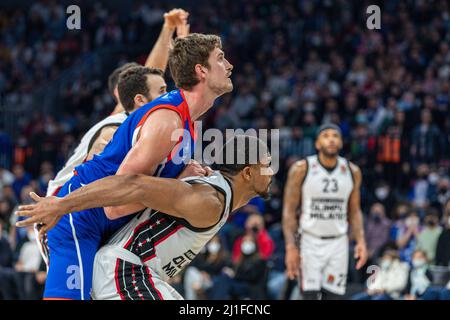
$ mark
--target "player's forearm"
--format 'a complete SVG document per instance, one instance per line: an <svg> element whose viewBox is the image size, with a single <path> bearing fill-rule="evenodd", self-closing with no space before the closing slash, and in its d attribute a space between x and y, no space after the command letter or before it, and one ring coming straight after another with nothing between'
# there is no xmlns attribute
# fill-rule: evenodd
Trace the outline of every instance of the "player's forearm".
<svg viewBox="0 0 450 320"><path fill-rule="evenodd" d="M359 210L350 214L350 222L352 234L356 242L364 242L365 240L364 230L363 223L362 212Z"/></svg>
<svg viewBox="0 0 450 320"><path fill-rule="evenodd" d="M168 63L169 51L171 44L172 39L175 28L171 28L164 24L162 28L161 32L156 42L145 63L145 66L147 67L158 68L165 72Z"/></svg>
<svg viewBox="0 0 450 320"><path fill-rule="evenodd" d="M142 196L142 192L139 188L139 185L134 182L138 179L136 175L122 175L120 176L111 176L95 181L72 192L60 200L61 210L62 214L94 208L100 207L125 205L125 204L138 202Z"/></svg>
<svg viewBox="0 0 450 320"><path fill-rule="evenodd" d="M287 209L283 210L283 224L282 222L283 231L285 242L286 247L292 245L297 246L296 240L296 236L298 231L298 220L295 213L295 210L292 210Z"/></svg>

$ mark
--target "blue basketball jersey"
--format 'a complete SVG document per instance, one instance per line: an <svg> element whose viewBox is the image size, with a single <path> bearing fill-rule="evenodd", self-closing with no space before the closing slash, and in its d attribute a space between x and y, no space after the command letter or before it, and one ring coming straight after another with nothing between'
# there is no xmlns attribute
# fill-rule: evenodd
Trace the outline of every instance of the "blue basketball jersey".
<svg viewBox="0 0 450 320"><path fill-rule="evenodd" d="M158 167L155 173L156 176L167 177L173 178L179 175L184 168L186 159L190 159L194 151L194 134L193 125L191 121L188 106L181 90L175 90L165 94L140 108L132 113L117 130L111 140L100 155L95 155L93 159L75 168L75 174L79 176L81 183L86 184L104 177L116 174L119 167L125 157L136 141L140 130L142 126L151 113L160 109L169 109L178 113L183 121L185 133L173 150L167 157Z"/></svg>

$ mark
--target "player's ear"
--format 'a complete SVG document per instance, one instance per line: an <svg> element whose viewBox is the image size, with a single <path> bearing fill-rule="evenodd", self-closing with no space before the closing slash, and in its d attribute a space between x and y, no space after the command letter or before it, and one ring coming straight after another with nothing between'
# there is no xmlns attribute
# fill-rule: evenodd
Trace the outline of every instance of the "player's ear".
<svg viewBox="0 0 450 320"><path fill-rule="evenodd" d="M119 102L120 102L119 94L118 90L118 86L115 86L114 90L113 94L114 92L114 96L118 103Z"/></svg>
<svg viewBox="0 0 450 320"><path fill-rule="evenodd" d="M205 78L206 76L207 68L203 66L200 64L196 64L195 67L195 72L197 76L200 80Z"/></svg>
<svg viewBox="0 0 450 320"><path fill-rule="evenodd" d="M137 94L134 98L134 102L135 106L138 105L136 106L141 106L149 102L149 99L143 95L142 94Z"/></svg>
<svg viewBox="0 0 450 320"><path fill-rule="evenodd" d="M248 166L244 168L241 173L243 178L244 178L245 181L250 181L252 175L250 166Z"/></svg>

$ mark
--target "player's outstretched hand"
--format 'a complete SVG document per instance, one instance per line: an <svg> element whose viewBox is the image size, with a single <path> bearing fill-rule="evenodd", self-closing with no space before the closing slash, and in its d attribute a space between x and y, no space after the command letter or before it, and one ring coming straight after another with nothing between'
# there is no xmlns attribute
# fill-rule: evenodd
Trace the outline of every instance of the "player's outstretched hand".
<svg viewBox="0 0 450 320"><path fill-rule="evenodd" d="M173 9L168 12L164 14L164 23L168 28L173 29L174 29L186 22L189 14L188 12L182 9L176 8L178 9Z"/></svg>
<svg viewBox="0 0 450 320"><path fill-rule="evenodd" d="M176 28L176 32L177 38L183 38L189 35L190 31L190 24L187 23L187 18L180 23L182 24L178 24Z"/></svg>
<svg viewBox="0 0 450 320"><path fill-rule="evenodd" d="M18 227L22 227L33 226L35 223L43 225L42 226L39 231L40 236L55 226L61 217L61 213L62 211L60 203L60 198L54 197L41 197L32 191L29 196L37 203L28 205L20 205L16 214L17 216L28 217L28 219L17 222L16 225Z"/></svg>
<svg viewBox="0 0 450 320"><path fill-rule="evenodd" d="M366 244L363 242L358 242L355 247L354 252L354 258L358 260L356 265L356 269L358 270L366 264L368 258L368 254Z"/></svg>
<svg viewBox="0 0 450 320"><path fill-rule="evenodd" d="M299 276L300 264L300 253L297 247L293 245L292 246L288 246L286 249L285 261L286 267L286 271L287 275L290 280L294 280Z"/></svg>

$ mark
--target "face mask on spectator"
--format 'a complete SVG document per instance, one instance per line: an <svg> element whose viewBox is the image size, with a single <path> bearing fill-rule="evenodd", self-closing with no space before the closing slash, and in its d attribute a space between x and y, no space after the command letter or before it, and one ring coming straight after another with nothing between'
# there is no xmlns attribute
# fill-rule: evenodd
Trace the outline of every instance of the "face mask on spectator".
<svg viewBox="0 0 450 320"><path fill-rule="evenodd" d="M437 184L437 183L439 179L439 178L438 174L434 173L431 173L428 177L428 179L429 183L433 185Z"/></svg>
<svg viewBox="0 0 450 320"><path fill-rule="evenodd" d="M435 221L430 219L431 220L427 220L426 223L426 225L430 227L434 227L435 225Z"/></svg>
<svg viewBox="0 0 450 320"><path fill-rule="evenodd" d="M425 260L420 258L417 258L412 260L412 264L414 268L420 268L426 265L426 261Z"/></svg>
<svg viewBox="0 0 450 320"><path fill-rule="evenodd" d="M257 226L253 226L251 229L251 231L255 234L257 234L259 232L259 228Z"/></svg>
<svg viewBox="0 0 450 320"><path fill-rule="evenodd" d="M379 223L380 223L382 219L381 218L380 214L377 212L373 212L372 214L372 218L374 222L378 224Z"/></svg>
<svg viewBox="0 0 450 320"><path fill-rule="evenodd" d="M375 189L375 194L377 198L381 200L385 200L387 197L389 193L389 189L386 187L380 187Z"/></svg>
<svg viewBox="0 0 450 320"><path fill-rule="evenodd" d="M392 261L389 259L385 259L381 261L380 267L385 270L386 269L388 269L391 265Z"/></svg>
<svg viewBox="0 0 450 320"><path fill-rule="evenodd" d="M255 243L251 241L244 241L241 246L241 250L244 255L250 255L254 253L256 249Z"/></svg>
<svg viewBox="0 0 450 320"><path fill-rule="evenodd" d="M221 247L222 246L218 243L216 242L212 242L210 243L209 243L207 248L208 250L211 254L215 254L218 253Z"/></svg>

